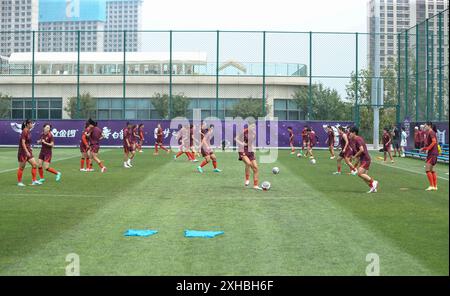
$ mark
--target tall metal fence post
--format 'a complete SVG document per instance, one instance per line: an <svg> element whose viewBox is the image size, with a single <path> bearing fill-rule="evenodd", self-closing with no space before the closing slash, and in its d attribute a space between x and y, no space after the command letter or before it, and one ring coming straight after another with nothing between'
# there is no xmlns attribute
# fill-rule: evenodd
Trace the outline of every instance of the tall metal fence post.
<svg viewBox="0 0 450 296"><path fill-rule="evenodd" d="M439 86L438 91L438 98L439 98L438 102L438 106L439 118L438 116L439 121L442 121L443 104L442 87L443 87L442 82L443 84L442 77L442 54L443 50L442 41L442 24L443 26L442 19L442 11L438 16L439 27L438 28L438 39L439 37L438 53L439 57L437 58L439 59L438 64L438 76L439 74L438 83Z"/></svg>
<svg viewBox="0 0 450 296"><path fill-rule="evenodd" d="M216 117L219 117L219 52L220 44L219 30L217 30L216 35Z"/></svg>
<svg viewBox="0 0 450 296"><path fill-rule="evenodd" d="M77 75L77 107L76 118L79 119L80 117L80 41L81 39L80 34L81 34L79 29L77 32Z"/></svg>
<svg viewBox="0 0 450 296"><path fill-rule="evenodd" d="M398 124L400 123L401 111L401 86L400 88L401 82L401 35L400 33L396 35L397 37L397 68L397 97L396 118L396 123Z"/></svg>
<svg viewBox="0 0 450 296"><path fill-rule="evenodd" d="M262 94L262 111L264 116L268 115L266 113L266 31L263 31L263 73Z"/></svg>
<svg viewBox="0 0 450 296"><path fill-rule="evenodd" d="M356 32L355 35L355 40L356 46L355 51L356 49L355 66L355 113L355 125L358 126L359 126L359 120L360 122L359 115L360 117L359 110L359 79L358 70L359 72L358 65L358 53L359 49L358 44L358 32Z"/></svg>
<svg viewBox="0 0 450 296"><path fill-rule="evenodd" d="M405 107L405 118L408 117L409 113L408 106L408 93L409 83L408 79L409 75L408 62L408 30L406 30L405 33L405 85L405 89L404 93L405 93L404 97Z"/></svg>
<svg viewBox="0 0 450 296"><path fill-rule="evenodd" d="M429 99L430 93L429 95L430 85L429 87L430 80L429 73L430 69L429 54L429 23L427 18L425 21L425 25L426 35L425 33L426 39L426 48L425 52L426 64L426 110L425 114L426 118L426 121L429 121L429 110L430 112L429 105Z"/></svg>
<svg viewBox="0 0 450 296"><path fill-rule="evenodd" d="M309 35L309 77L308 96L308 101L307 116L306 120L311 120L312 118L312 33L310 30Z"/></svg>
<svg viewBox="0 0 450 296"><path fill-rule="evenodd" d="M434 35L432 31L431 34L431 63L430 82L431 86L430 99L430 112L431 120L434 120L434 92L435 83L434 80Z"/></svg>
<svg viewBox="0 0 450 296"><path fill-rule="evenodd" d="M420 58L419 46L420 42L419 35L419 24L417 24L416 27L416 45L415 52L416 56L415 63L415 120L419 122L419 93L420 87L419 89L420 84L419 77L419 64Z"/></svg>
<svg viewBox="0 0 450 296"><path fill-rule="evenodd" d="M123 93L122 104L122 118L125 119L126 119L125 111L126 109L126 74L127 70L126 61L126 30L124 30L123 33L123 82L122 89Z"/></svg>
<svg viewBox="0 0 450 296"><path fill-rule="evenodd" d="M32 34L32 63L31 67L32 75L32 119L35 120L36 118L36 111L35 88L35 32L33 29Z"/></svg>
<svg viewBox="0 0 450 296"><path fill-rule="evenodd" d="M172 67L173 69L172 61L173 63L173 51L172 53L173 47L173 34L172 30L170 30L169 35L169 82L169 102L168 106L169 110L168 111L168 116L170 120L172 118L173 106L172 87L173 71Z"/></svg>

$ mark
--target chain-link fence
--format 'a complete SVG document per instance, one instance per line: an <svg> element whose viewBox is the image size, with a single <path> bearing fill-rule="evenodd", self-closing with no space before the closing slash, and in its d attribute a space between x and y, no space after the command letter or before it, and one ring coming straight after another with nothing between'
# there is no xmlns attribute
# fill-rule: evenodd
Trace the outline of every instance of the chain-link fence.
<svg viewBox="0 0 450 296"><path fill-rule="evenodd" d="M448 121L449 117L448 109L449 97L448 87L449 55L449 39L448 30L449 12L448 9L422 22L398 35L398 41L400 45L398 51L398 83L399 87L398 100L400 107L400 119L404 119L408 118L412 121Z"/></svg>
<svg viewBox="0 0 450 296"><path fill-rule="evenodd" d="M284 120L353 120L370 134L374 108L380 108L380 125L392 125L407 118L412 121L435 120L448 120L448 9L399 34L375 33L221 31L62 31L0 32L0 93L11 99L10 110L1 116L16 119L30 117L39 119L82 118L90 116L100 119L158 119L179 116L193 117L193 109L200 109L202 117L215 116L222 118L226 116L247 115L277 117Z"/></svg>

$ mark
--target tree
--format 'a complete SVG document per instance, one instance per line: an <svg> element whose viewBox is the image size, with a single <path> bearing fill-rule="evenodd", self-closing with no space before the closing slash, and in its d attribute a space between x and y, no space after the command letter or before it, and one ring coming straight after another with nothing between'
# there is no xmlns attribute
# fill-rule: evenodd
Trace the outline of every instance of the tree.
<svg viewBox="0 0 450 296"><path fill-rule="evenodd" d="M172 99L172 117L185 117L187 112L188 107L191 100L183 94L181 93L173 96ZM151 100L153 106L159 114L161 118L168 118L169 106L169 95L165 94L155 93L154 97Z"/></svg>
<svg viewBox="0 0 450 296"><path fill-rule="evenodd" d="M78 118L95 118L96 116L96 100L88 93L83 93L80 97L80 107L79 114ZM68 103L64 110L69 113L70 118L74 119L77 118L78 113L77 106L77 98L76 96L68 98Z"/></svg>
<svg viewBox="0 0 450 296"><path fill-rule="evenodd" d="M373 74L370 69L360 69L358 76L358 105L362 105L355 112L359 112L359 126L362 136L368 141L373 141L373 119L372 94L372 80ZM380 135L384 127L392 127L396 122L396 110L395 106L397 105L397 80L396 63L392 61L389 66L382 69L381 76L384 82L384 105L389 106L380 110ZM347 100L353 105L355 105L356 99L356 79L355 72L352 72L350 81L346 86ZM408 90L412 90L412 86L410 84Z"/></svg>
<svg viewBox="0 0 450 296"><path fill-rule="evenodd" d="M244 119L249 118L247 117L252 117L256 119L259 117L263 117L267 116L263 112L261 104L262 103L260 99L255 99L251 97L248 98L240 99L237 103L233 105L233 108L231 112L233 117L240 117ZM270 106L266 105L266 113L269 113L269 107Z"/></svg>
<svg viewBox="0 0 450 296"><path fill-rule="evenodd" d="M321 83L316 83L311 86L311 104L312 110L310 110L312 119L319 120L349 120L352 108L351 104L343 101L336 90L326 87ZM302 87L293 94L293 99L296 103L299 109L303 111L304 115L308 109L309 95L309 87Z"/></svg>
<svg viewBox="0 0 450 296"><path fill-rule="evenodd" d="M0 119L9 119L11 115L10 113L11 107L11 97L0 93Z"/></svg>

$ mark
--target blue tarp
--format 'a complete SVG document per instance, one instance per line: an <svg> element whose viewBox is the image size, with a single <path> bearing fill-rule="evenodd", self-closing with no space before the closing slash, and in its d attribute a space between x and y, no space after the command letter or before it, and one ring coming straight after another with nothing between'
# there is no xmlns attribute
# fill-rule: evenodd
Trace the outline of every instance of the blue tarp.
<svg viewBox="0 0 450 296"><path fill-rule="evenodd" d="M124 236L135 236L148 237L157 233L159 232L156 230L138 230L128 229L124 234Z"/></svg>
<svg viewBox="0 0 450 296"><path fill-rule="evenodd" d="M222 231L205 231L189 230L185 230L184 235L189 238L195 237L206 238L213 238L219 235L221 235L225 233Z"/></svg>

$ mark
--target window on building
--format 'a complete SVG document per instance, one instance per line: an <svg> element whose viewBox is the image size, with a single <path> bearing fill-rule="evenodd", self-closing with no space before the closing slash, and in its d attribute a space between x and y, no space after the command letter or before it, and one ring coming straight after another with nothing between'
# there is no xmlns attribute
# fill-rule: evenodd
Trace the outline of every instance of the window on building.
<svg viewBox="0 0 450 296"><path fill-rule="evenodd" d="M37 119L45 120L54 119L62 119L62 98L35 98L35 107ZM22 119L32 118L32 98L12 98L11 113L11 119Z"/></svg>
<svg viewBox="0 0 450 296"><path fill-rule="evenodd" d="M295 102L291 99L274 99L274 116L279 118L277 119L282 120L297 120L301 119L301 111L297 106Z"/></svg>

